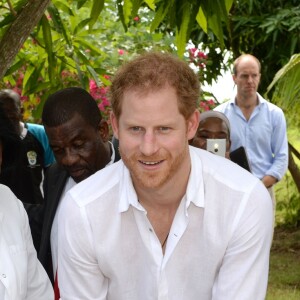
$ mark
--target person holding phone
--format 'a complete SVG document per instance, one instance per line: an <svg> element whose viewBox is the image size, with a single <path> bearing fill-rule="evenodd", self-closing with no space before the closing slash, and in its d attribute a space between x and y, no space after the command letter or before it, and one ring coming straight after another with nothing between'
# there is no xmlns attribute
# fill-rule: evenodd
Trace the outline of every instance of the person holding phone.
<svg viewBox="0 0 300 300"><path fill-rule="evenodd" d="M206 111L200 114L200 120L198 128L196 134L193 139L189 140L189 144L195 147L207 150L218 155L223 156L230 159L230 148L231 144L230 135L230 124L228 119L225 114L215 111Z"/></svg>

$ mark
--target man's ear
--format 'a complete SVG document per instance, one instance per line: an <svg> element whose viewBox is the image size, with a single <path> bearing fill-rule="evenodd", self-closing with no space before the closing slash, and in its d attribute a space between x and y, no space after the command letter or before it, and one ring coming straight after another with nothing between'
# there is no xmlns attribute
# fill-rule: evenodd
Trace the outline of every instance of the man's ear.
<svg viewBox="0 0 300 300"><path fill-rule="evenodd" d="M111 112L110 115L110 119L113 132L113 133L115 137L115 138L119 139L119 126L117 118L113 112Z"/></svg>
<svg viewBox="0 0 300 300"><path fill-rule="evenodd" d="M102 119L99 124L99 129L98 127L102 140L104 141L102 142L107 142L109 139L109 128L108 124L106 120Z"/></svg>
<svg viewBox="0 0 300 300"><path fill-rule="evenodd" d="M232 78L235 85L236 85L236 75L234 74L232 74Z"/></svg>
<svg viewBox="0 0 300 300"><path fill-rule="evenodd" d="M188 119L187 122L187 136L188 140L189 140L193 139L197 131L199 125L200 117L200 113L197 108Z"/></svg>

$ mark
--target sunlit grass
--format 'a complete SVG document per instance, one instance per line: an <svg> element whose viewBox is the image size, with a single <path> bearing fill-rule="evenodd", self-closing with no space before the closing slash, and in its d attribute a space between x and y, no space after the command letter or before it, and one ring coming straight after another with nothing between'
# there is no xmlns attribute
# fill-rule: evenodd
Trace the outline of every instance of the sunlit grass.
<svg viewBox="0 0 300 300"><path fill-rule="evenodd" d="M280 228L275 229L274 237L271 251L270 266L267 300L300 300L300 228Z"/></svg>

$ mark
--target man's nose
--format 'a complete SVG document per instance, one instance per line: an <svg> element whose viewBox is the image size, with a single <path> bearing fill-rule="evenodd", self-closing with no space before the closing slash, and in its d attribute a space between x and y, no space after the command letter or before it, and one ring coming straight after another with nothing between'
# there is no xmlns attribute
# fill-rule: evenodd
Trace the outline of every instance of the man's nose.
<svg viewBox="0 0 300 300"><path fill-rule="evenodd" d="M154 132L146 132L141 138L140 149L141 153L146 156L150 156L156 153L158 149L158 143L157 138Z"/></svg>
<svg viewBox="0 0 300 300"><path fill-rule="evenodd" d="M254 79L252 76L248 76L248 82L251 83L255 80Z"/></svg>
<svg viewBox="0 0 300 300"><path fill-rule="evenodd" d="M66 149L64 155L62 159L62 164L67 166L71 166L75 163L77 162L79 156L78 155L76 152L77 151L73 151L69 149Z"/></svg>

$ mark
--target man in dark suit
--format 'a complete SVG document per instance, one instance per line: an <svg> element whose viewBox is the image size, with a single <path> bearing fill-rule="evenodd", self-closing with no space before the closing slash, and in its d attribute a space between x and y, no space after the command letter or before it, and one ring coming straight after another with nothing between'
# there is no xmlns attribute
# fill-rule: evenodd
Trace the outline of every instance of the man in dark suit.
<svg viewBox="0 0 300 300"><path fill-rule="evenodd" d="M45 202L43 210L43 223L40 241L40 245L35 245L39 248L38 255L41 262L47 271L52 282L54 281L55 276L57 269L57 232L58 228L57 219L58 214L64 195L75 185L106 166L115 162L115 151L113 146L109 140L109 130L107 122L102 119L99 109L95 101L89 93L80 88L73 87L61 90L49 96L43 108L42 120L49 139L50 145L55 155L56 161L49 169L46 174L44 186Z"/></svg>

